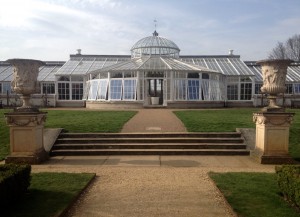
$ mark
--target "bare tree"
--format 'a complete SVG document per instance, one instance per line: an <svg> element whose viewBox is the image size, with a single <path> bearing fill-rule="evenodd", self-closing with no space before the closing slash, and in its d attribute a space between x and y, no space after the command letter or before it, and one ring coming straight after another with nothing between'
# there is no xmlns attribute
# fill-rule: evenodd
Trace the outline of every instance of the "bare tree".
<svg viewBox="0 0 300 217"><path fill-rule="evenodd" d="M298 35L296 34L290 38L284 43L279 41L275 48L270 52L269 57L271 59L290 59L296 61L300 61L300 35Z"/></svg>

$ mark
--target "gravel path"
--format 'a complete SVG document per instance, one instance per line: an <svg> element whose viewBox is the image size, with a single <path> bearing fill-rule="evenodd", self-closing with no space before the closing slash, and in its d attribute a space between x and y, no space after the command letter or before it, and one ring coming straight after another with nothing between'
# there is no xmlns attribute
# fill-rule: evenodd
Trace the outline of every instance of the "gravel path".
<svg viewBox="0 0 300 217"><path fill-rule="evenodd" d="M46 164L33 166L33 172L51 171L52 172L87 172L96 173L97 176L95 180L70 211L68 217L141 217L139 216L148 217L158 216L171 217L180 217L184 216L189 217L199 216L204 217L234 217L235 215L227 204L222 196L208 176L208 171L223 172L235 171L252 172L274 172L274 166L268 165L261 165L254 162L248 157L244 156L229 157L227 156L109 156L81 157L67 157L53 158Z"/></svg>
<svg viewBox="0 0 300 217"><path fill-rule="evenodd" d="M166 168L114 168L112 169L103 169L99 172L97 180L89 190L83 201L80 201L71 216L79 217L84 216L101 216L105 217L114 216L148 217L159 216L169 217L196 216L232 216L229 211L212 182L208 179L206 171L194 169L186 169L178 168L174 169Z"/></svg>
<svg viewBox="0 0 300 217"><path fill-rule="evenodd" d="M184 125L170 109L143 109L138 111L138 115L137 113L130 121L125 124L121 132L123 133L140 132L186 132L186 129Z"/></svg>

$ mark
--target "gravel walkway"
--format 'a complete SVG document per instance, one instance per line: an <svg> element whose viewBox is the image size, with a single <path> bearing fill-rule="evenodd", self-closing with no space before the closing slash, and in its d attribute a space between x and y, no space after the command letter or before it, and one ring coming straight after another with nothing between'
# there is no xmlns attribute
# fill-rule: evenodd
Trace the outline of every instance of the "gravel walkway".
<svg viewBox="0 0 300 217"><path fill-rule="evenodd" d="M92 157L59 157L53 158L47 163L43 165L34 165L32 169L35 172L49 171L54 172L90 172L98 174L96 179L70 211L68 217L151 217L155 216L172 217L201 217L234 217L235 215L227 204L222 196L208 176L208 171L223 172L235 171L252 172L274 172L274 166L266 165L261 165L254 162L247 156L238 156L234 157L222 156L96 156Z"/></svg>
<svg viewBox="0 0 300 217"><path fill-rule="evenodd" d="M143 109L138 111L138 115L137 113L130 121L125 124L121 132L123 133L144 132L186 132L186 129L184 125L170 109Z"/></svg>

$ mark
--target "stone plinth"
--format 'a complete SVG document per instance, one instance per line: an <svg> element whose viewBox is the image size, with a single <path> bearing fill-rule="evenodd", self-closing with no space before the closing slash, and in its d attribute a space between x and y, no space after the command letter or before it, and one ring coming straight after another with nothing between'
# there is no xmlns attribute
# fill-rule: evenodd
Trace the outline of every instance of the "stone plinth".
<svg viewBox="0 0 300 217"><path fill-rule="evenodd" d="M288 164L293 163L293 159L289 155L288 151L289 145L289 128L291 123L293 119L294 113L276 112L260 112L253 114L253 120L256 124L256 142L255 149L251 152L251 156L263 164Z"/></svg>
<svg viewBox="0 0 300 217"><path fill-rule="evenodd" d="M43 144L43 137L44 123L46 119L46 112L13 112L9 113L5 113L6 121L10 129L10 155L6 158L5 163L19 163L38 164L47 159L48 155L45 150Z"/></svg>

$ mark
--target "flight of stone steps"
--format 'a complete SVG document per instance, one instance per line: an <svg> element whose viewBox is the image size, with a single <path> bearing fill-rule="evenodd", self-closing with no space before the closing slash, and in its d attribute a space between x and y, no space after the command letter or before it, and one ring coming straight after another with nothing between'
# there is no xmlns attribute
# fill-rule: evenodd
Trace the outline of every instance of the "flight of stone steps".
<svg viewBox="0 0 300 217"><path fill-rule="evenodd" d="M51 150L50 156L72 156L123 155L249 155L249 152L240 133L236 132L229 132L217 133L214 132L210 133L61 133Z"/></svg>

